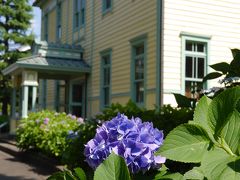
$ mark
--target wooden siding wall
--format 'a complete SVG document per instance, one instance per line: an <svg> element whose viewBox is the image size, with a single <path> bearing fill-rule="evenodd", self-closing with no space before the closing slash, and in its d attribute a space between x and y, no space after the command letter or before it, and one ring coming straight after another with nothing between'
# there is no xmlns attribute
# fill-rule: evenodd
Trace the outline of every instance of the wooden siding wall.
<svg viewBox="0 0 240 180"><path fill-rule="evenodd" d="M155 88L156 84L155 80L156 70L156 31L156 1L119 1L115 0L113 3L112 11L104 15L102 13L102 1L95 1L95 6L94 10L95 14L94 19L94 48L92 60L92 79L91 83L92 91L92 96L95 97L99 97L100 92L100 52L110 48L112 49L111 86L111 90L112 98L111 102L115 103L120 102L124 105L130 98L130 86L131 84L130 79L131 49L130 40L144 34L147 34L147 62L146 66L147 70L146 88L149 89ZM86 37L91 37L90 31L86 31ZM95 108L93 108L91 113L95 113ZM151 108L155 102L145 104L151 104ZM146 99L148 102L148 93ZM94 101L99 101L99 98L98 98ZM126 95L120 95L122 94L128 94Z"/></svg>
<svg viewBox="0 0 240 180"><path fill-rule="evenodd" d="M130 40L135 38L144 34L147 35L147 49L146 80L146 101L145 106L148 108L153 108L155 103L156 72L156 43L157 9L157 1L149 1L131 0L125 1L113 0L113 4L112 11L105 14L102 13L102 1L86 0L86 12L85 27L76 29L78 30L73 32L73 1L62 0L62 35L61 42L71 44L81 44L84 49L84 57L88 63L92 66L92 73L89 79L88 104L88 114L92 115L100 111L100 52L109 48L112 48L112 72L111 76L112 80L111 85L112 103L118 102L125 104L130 98L130 88L131 84L130 80L131 60L131 47ZM49 14L49 42L54 42L56 37L55 33L56 29L56 6ZM46 10L49 5L50 1L41 9Z"/></svg>
<svg viewBox="0 0 240 180"><path fill-rule="evenodd" d="M180 33L185 32L207 36L211 36L209 54L208 65L224 61L231 61L232 59L230 48L240 48L240 1L232 0L210 0L206 1L200 0L165 0L164 12L164 93L165 91L164 99L164 103L172 103L174 100L173 96L168 93L173 92L181 93L181 88L182 76L184 72L182 72L181 45L181 40ZM209 82L209 87L215 86L219 86L216 80ZM208 72L212 71L209 67Z"/></svg>

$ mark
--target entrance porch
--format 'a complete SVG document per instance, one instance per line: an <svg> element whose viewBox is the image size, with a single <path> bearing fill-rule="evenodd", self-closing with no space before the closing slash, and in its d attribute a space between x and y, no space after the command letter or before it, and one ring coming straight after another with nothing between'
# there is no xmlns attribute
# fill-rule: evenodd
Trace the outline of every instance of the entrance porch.
<svg viewBox="0 0 240 180"><path fill-rule="evenodd" d="M85 117L87 110L87 82L90 71L90 67L83 59L83 50L80 46L76 46L53 44L48 44L45 42L39 42L34 45L32 49L33 55L29 57L20 59L15 63L3 70L3 74L11 76L13 86L12 91L11 114L10 129L10 133L15 133L16 127L16 120L28 117L28 113L38 111L44 109L48 109L70 113L80 117Z"/></svg>

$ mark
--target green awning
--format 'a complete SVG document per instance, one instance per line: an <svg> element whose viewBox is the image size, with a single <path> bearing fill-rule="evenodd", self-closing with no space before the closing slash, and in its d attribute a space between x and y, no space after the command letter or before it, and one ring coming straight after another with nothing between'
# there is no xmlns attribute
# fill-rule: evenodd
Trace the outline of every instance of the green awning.
<svg viewBox="0 0 240 180"><path fill-rule="evenodd" d="M11 65L6 68L2 71L3 75L13 74L18 72L22 70L22 69L27 70L34 70L38 72L42 72L61 73L69 73L73 74L82 73L90 73L90 67L84 60L78 59L63 58L57 57L44 57L40 55L34 55L36 56L32 56L25 58L19 59L18 61Z"/></svg>

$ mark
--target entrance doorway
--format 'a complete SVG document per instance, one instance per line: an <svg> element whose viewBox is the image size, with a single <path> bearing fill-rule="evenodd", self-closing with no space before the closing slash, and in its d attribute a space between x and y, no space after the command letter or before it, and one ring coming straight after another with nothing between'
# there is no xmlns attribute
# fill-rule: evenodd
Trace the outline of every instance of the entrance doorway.
<svg viewBox="0 0 240 180"><path fill-rule="evenodd" d="M70 83L69 106L69 112L72 114L77 116L78 117L84 117L85 108L84 101L85 93L84 88L84 83L82 83L78 81L74 81Z"/></svg>

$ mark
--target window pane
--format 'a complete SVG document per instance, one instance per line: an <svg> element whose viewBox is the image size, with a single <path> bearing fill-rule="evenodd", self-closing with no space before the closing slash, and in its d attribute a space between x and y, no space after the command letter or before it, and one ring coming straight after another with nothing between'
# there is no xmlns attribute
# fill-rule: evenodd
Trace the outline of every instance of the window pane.
<svg viewBox="0 0 240 180"><path fill-rule="evenodd" d="M185 81L185 96L191 98L199 98L199 93L202 89L202 84L201 82L189 81Z"/></svg>
<svg viewBox="0 0 240 180"><path fill-rule="evenodd" d="M79 25L79 15L78 11L75 15L75 27L78 27Z"/></svg>
<svg viewBox="0 0 240 180"><path fill-rule="evenodd" d="M105 1L106 3L106 9L112 8L111 7L111 1L113 0L107 0Z"/></svg>
<svg viewBox="0 0 240 180"><path fill-rule="evenodd" d="M104 78L103 76L104 80L104 84L105 86L110 84L110 68L108 67L106 68L104 68L103 72L104 70Z"/></svg>
<svg viewBox="0 0 240 180"><path fill-rule="evenodd" d="M205 65L204 58L198 58L198 77L196 78L203 78L204 76L204 69Z"/></svg>
<svg viewBox="0 0 240 180"><path fill-rule="evenodd" d="M192 70L193 62L193 58L188 56L186 57L185 70L186 77L193 77L193 68Z"/></svg>
<svg viewBox="0 0 240 180"><path fill-rule="evenodd" d="M137 103L141 103L144 102L144 86L143 82L136 82L136 101Z"/></svg>
<svg viewBox="0 0 240 180"><path fill-rule="evenodd" d="M108 106L109 104L109 93L110 95L109 91L109 87L105 87L104 90L104 106Z"/></svg>
<svg viewBox="0 0 240 180"><path fill-rule="evenodd" d="M85 23L85 9L82 9L81 12L81 24L84 25Z"/></svg>
<svg viewBox="0 0 240 180"><path fill-rule="evenodd" d="M76 102L81 103L82 101L82 89L83 91L82 86L83 85L75 84L73 85L72 86L72 102Z"/></svg>
<svg viewBox="0 0 240 180"><path fill-rule="evenodd" d="M103 61L104 66L105 65L109 65L110 63L110 55L106 55L102 57Z"/></svg>
<svg viewBox="0 0 240 180"><path fill-rule="evenodd" d="M144 44L142 44L135 47L135 53L136 57L138 55L144 54Z"/></svg>
<svg viewBox="0 0 240 180"><path fill-rule="evenodd" d="M140 79L144 79L144 59L142 58L140 58L136 60L135 63L135 78L136 80Z"/></svg>
<svg viewBox="0 0 240 180"><path fill-rule="evenodd" d="M202 43L198 43L196 44L197 48L197 52L204 52L204 44Z"/></svg>
<svg viewBox="0 0 240 180"><path fill-rule="evenodd" d="M193 43L189 41L186 41L186 45L185 49L188 51L192 51L193 49L192 50L193 44Z"/></svg>

